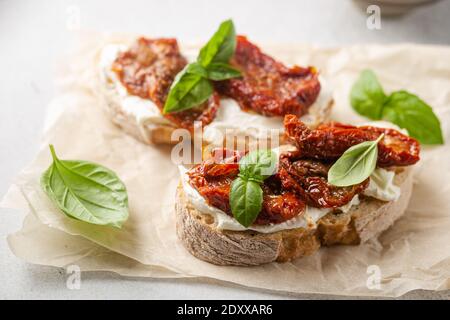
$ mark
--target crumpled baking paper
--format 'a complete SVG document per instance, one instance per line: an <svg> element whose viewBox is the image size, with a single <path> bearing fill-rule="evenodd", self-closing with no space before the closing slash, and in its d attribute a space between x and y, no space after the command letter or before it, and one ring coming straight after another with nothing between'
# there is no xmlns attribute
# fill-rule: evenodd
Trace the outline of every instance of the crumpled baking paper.
<svg viewBox="0 0 450 320"><path fill-rule="evenodd" d="M398 222L380 237L360 246L338 246L321 249L312 256L289 263L274 263L257 267L221 267L206 263L191 256L177 239L175 231L174 206L175 191L179 178L177 168L170 160L171 148L144 145L125 134L110 122L104 111L96 86L98 49L106 42L128 40L130 36L112 37L91 34L83 37L74 53L62 61L57 78L58 93L50 105L41 148L36 157L17 177L2 202L3 207L15 208L28 213L22 229L7 238L13 254L33 263L56 266L79 265L82 270L106 270L129 276L154 277L203 277L258 288L295 293L322 293L339 295L398 296L415 289L443 290L450 288L450 157L450 47L405 44L384 46L378 45L360 45L338 48L318 48L305 45L262 46L265 50L285 63L316 66L333 87L335 105L332 115L333 119L353 123L361 123L366 121L351 110L348 97L351 86L363 68L373 68L387 92L404 89L417 94L431 105L442 122L446 146L423 147L422 158L415 171L415 186L408 210ZM51 163L48 143L54 144L58 155L64 159L82 159L102 163L115 171L127 185L131 216L121 229L91 225L65 217L49 200L39 186L40 175ZM191 50L199 47L191 46L182 49Z"/></svg>

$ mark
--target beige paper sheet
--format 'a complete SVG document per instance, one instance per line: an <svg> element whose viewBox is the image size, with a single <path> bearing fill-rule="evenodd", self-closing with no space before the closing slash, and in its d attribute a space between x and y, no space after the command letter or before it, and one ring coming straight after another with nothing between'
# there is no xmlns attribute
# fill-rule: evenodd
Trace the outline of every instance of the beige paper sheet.
<svg viewBox="0 0 450 320"><path fill-rule="evenodd" d="M315 255L289 263L247 268L215 266L193 258L176 238L174 219L174 194L178 179L177 167L170 162L170 149L148 146L138 142L113 125L106 116L94 91L96 69L94 61L99 44L112 39L95 35L83 39L82 45L70 59L65 60L58 77L58 94L51 104L42 146L36 157L19 175L3 201L2 206L15 208L29 213L22 230L8 238L11 249L17 255L30 262L58 266L77 263L85 270L108 270L131 276L154 277L202 277L231 282L246 286L297 293L321 293L347 295L398 296L415 289L441 290L450 288L450 206L448 199L450 192L450 145L424 148L421 161L416 170L414 193L407 212L394 226L380 237L364 245L323 248ZM335 100L334 119L357 123L367 121L353 113L348 102L349 89L361 70L368 67L376 71L387 92L398 89L407 89L417 94L432 105L441 120L446 140L450 142L450 48L406 44L391 46L366 45L331 49L323 49L297 45L283 46L264 46L266 50L285 62L316 65L333 87ZM104 164L117 172L129 189L130 217L121 230L87 224L67 218L56 209L41 190L39 184L40 174L50 165L49 143L53 143L61 158L90 160ZM369 289L366 284L370 275L367 268L372 265L378 266L381 273L380 289Z"/></svg>

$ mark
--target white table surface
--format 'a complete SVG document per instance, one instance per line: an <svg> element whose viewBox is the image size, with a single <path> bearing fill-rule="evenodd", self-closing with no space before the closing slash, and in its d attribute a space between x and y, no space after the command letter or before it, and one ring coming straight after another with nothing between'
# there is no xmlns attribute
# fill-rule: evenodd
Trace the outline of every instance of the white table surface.
<svg viewBox="0 0 450 320"><path fill-rule="evenodd" d="M450 45L450 1L444 0L418 9L398 18L382 18L382 30L369 30L366 26L366 13L357 8L350 0L319 0L311 1L289 0L253 1L233 0L222 1L206 0L174 1L82 1L78 0L50 1L32 1L0 0L0 171L0 196L5 193L13 178L32 158L37 149L46 106L54 93L52 80L55 60L65 52L74 34L67 26L71 27L70 13L80 11L80 28L101 31L130 32L161 36L174 36L185 41L205 40L223 19L232 17L239 32L249 35L257 42L284 42L311 43L324 46L330 46L366 42L390 43L401 42L412 42ZM110 273L83 273L81 290L67 290L66 285L66 274L60 269L28 264L13 256L5 241L6 235L20 229L23 213L2 209L0 215L0 299L43 299L99 298L112 299L128 298L147 299L167 298L182 299L194 298L207 299L311 298L334 298L329 296L307 295L293 296L281 295L229 285L222 285L191 280L161 280L124 278ZM450 292L434 292L415 291L402 298L419 298L450 299Z"/></svg>

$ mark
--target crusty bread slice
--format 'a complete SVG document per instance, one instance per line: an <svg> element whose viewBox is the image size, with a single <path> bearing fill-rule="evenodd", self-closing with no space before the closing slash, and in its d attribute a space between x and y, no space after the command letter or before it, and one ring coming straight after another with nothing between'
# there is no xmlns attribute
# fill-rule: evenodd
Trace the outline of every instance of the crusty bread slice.
<svg viewBox="0 0 450 320"><path fill-rule="evenodd" d="M173 145L178 143L178 139L172 140L171 136L173 132L177 127L171 124L167 121L162 121L158 124L152 123L140 122L135 116L124 111L119 93L114 86L109 86L100 71L97 78L96 91L113 122L120 127L127 133L144 143L149 144L169 144ZM320 102L312 105L309 109L309 113L305 115L301 118L303 122L312 127L314 127L328 119L334 102L332 96L331 90L327 87L322 96L319 96ZM101 53L99 52L97 60L100 60ZM280 127L283 120L280 117ZM208 145L210 142L206 140L205 144Z"/></svg>
<svg viewBox="0 0 450 320"><path fill-rule="evenodd" d="M309 229L301 228L280 231L272 233L259 233L255 231L221 231L216 228L214 218L210 215L201 213L190 204L181 185L178 187L175 206L177 226L177 235L189 252L196 257L205 261L218 265L233 265L248 266L274 262L284 262L312 254L319 249L321 245L327 246L338 244L357 245L377 236L382 232L389 228L406 210L412 191L412 181L411 168L399 168L393 182L401 188L401 195L397 201L385 202L373 198L361 197L361 203L346 213L329 213L317 222L317 226Z"/></svg>

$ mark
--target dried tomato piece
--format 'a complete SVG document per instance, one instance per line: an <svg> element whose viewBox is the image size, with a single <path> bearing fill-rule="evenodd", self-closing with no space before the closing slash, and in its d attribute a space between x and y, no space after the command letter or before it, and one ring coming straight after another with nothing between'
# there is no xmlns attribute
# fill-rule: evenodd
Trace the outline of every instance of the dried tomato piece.
<svg viewBox="0 0 450 320"><path fill-rule="evenodd" d="M207 203L223 211L228 215L232 216L229 200L229 195L232 183L239 173L238 162L242 154L236 152L230 156L224 158L224 155L229 155L230 151L223 149L214 149L211 158L196 166L188 172L190 184L204 197ZM271 223L279 223L288 220L305 212L306 204L295 193L283 190L280 181L275 175L265 180L262 186L263 192L263 208L254 223L256 225L265 225Z"/></svg>
<svg viewBox="0 0 450 320"><path fill-rule="evenodd" d="M401 133L397 130L367 126L358 127L336 123L323 124L312 131L294 115L287 115L284 120L285 132L288 138L294 142L300 151L303 158L311 158L327 160L334 160L338 158L350 147L365 141L369 141L376 140L382 133L386 134L379 144L379 148L377 165L381 167L398 166L405 166L414 164L419 160L420 146L418 141Z"/></svg>
<svg viewBox="0 0 450 320"><path fill-rule="evenodd" d="M167 92L176 74L182 70L188 62L181 54L176 39L149 39L141 37L126 51L119 54L113 64L113 69L118 75L120 80L128 90L130 94L136 95L142 98L149 98L158 105L164 104Z"/></svg>
<svg viewBox="0 0 450 320"><path fill-rule="evenodd" d="M229 195L231 188L231 184L235 177L222 176L224 177L210 179L204 178L203 186L196 186L195 181L191 176L191 183L210 205L219 209L232 216L229 201Z"/></svg>
<svg viewBox="0 0 450 320"><path fill-rule="evenodd" d="M232 181L236 178L239 172L239 166L237 162L234 158L231 160L228 158L222 160L222 162L217 162L214 156L213 157L194 167L188 172L190 184L204 197L209 204L224 211L224 212L231 213L229 202L229 194Z"/></svg>
<svg viewBox="0 0 450 320"><path fill-rule="evenodd" d="M294 191L307 201L308 205L321 208L336 208L344 205L351 201L355 195L360 194L368 187L369 179L359 184L347 187L339 187L331 185L327 181L327 175L331 164L320 162L316 160L306 160L300 158L300 151L280 155L278 175L284 189Z"/></svg>
<svg viewBox="0 0 450 320"><path fill-rule="evenodd" d="M419 161L420 147L419 142L415 139L405 135L394 129L382 128L370 126L357 127L372 136L370 140L374 140L383 133L386 134L378 146L379 148L377 164L382 167L399 166L405 166L414 164Z"/></svg>
<svg viewBox="0 0 450 320"><path fill-rule="evenodd" d="M145 99L149 99L162 111L171 85L175 77L187 64L187 60L181 55L176 39L149 39L141 37L137 40L127 51L120 53L114 62L112 68L116 73L121 82L130 94L138 96ZM218 94L214 93L204 104L192 109L168 114L164 116L176 125L180 127L192 130L194 121L201 121L203 126L210 123L214 118L220 104L220 99Z"/></svg>
<svg viewBox="0 0 450 320"><path fill-rule="evenodd" d="M307 113L309 106L313 104L320 92L320 84L316 70L311 67L305 68L297 66L289 68L265 54L255 45L248 41L246 37L242 36L237 36L237 44L234 56L230 62L233 66L241 71L242 77L228 80L218 83L217 87L220 93L235 99L243 110L252 110L258 113L268 116L282 116L288 114L293 114L301 116Z"/></svg>
<svg viewBox="0 0 450 320"><path fill-rule="evenodd" d="M244 154L237 151L233 151L225 148L216 148L211 151L211 157L200 164L191 169L188 173L191 178L196 176L201 177L205 179L210 178L219 178L231 176L233 178L237 176L239 172L239 166L238 162Z"/></svg>
<svg viewBox="0 0 450 320"><path fill-rule="evenodd" d="M283 190L280 181L277 176L272 176L265 180L262 186L263 192L263 209L256 219L255 224L260 225L265 225L271 223L280 223L291 219L297 216L301 216L306 210L306 203L293 192Z"/></svg>

